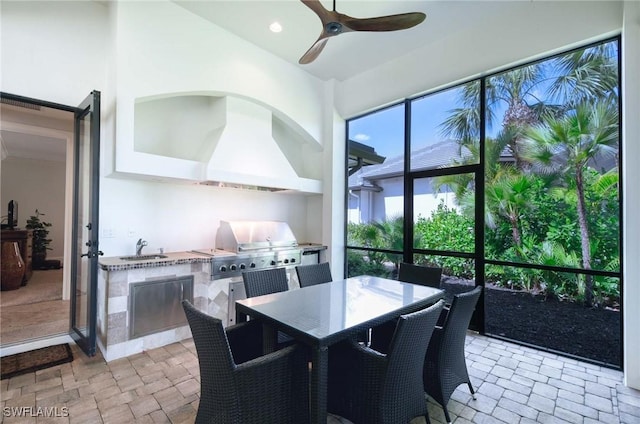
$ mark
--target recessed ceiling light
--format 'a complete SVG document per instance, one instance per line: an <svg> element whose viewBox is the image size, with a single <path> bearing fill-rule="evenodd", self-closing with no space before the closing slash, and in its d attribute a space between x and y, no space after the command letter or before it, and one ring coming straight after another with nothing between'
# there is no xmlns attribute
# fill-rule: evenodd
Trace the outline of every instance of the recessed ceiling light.
<svg viewBox="0 0 640 424"><path fill-rule="evenodd" d="M283 28L282 29L282 25L278 22L277 21L270 24L269 28L272 32L277 33L281 32Z"/></svg>

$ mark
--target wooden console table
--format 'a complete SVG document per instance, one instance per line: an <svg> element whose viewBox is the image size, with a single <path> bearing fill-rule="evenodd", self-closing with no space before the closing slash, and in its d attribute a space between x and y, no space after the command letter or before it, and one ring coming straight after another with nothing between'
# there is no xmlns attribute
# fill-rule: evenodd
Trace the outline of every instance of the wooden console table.
<svg viewBox="0 0 640 424"><path fill-rule="evenodd" d="M25 263L25 276L24 274L22 285L26 285L32 274L32 252L33 230L20 230L16 229L12 230L1 230L1 242L18 242L22 258Z"/></svg>

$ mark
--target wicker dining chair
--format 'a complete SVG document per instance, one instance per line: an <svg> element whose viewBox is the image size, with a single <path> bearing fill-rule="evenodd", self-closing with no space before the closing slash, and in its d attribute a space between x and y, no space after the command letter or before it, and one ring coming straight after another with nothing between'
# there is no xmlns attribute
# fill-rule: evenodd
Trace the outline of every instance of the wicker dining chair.
<svg viewBox="0 0 640 424"><path fill-rule="evenodd" d="M442 268L436 267L431 267L420 265L405 263L404 262L399 264L398 279L400 281L423 285L436 288L440 288L442 273Z"/></svg>
<svg viewBox="0 0 640 424"><path fill-rule="evenodd" d="M274 268L270 269L243 272L242 275L247 298L287 291L289 289L286 268ZM279 331L277 334L277 349L292 343L293 339L288 335Z"/></svg>
<svg viewBox="0 0 640 424"><path fill-rule="evenodd" d="M285 268L273 268L269 269L244 272L242 274L247 299L248 298L286 291L289 289L287 276Z"/></svg>
<svg viewBox="0 0 640 424"><path fill-rule="evenodd" d="M195 424L211 423L226 424L258 424L307 423L309 419L307 353L301 345L294 345L263 356L254 356L260 354L262 346L261 338L262 326L256 322L241 323L224 329L221 321L198 310L185 299L182 303L191 330L198 357L200 372L200 399ZM250 347L249 351L244 351L248 343ZM239 357L247 361L241 363Z"/></svg>
<svg viewBox="0 0 640 424"><path fill-rule="evenodd" d="M343 342L331 347L329 351L329 375L328 406L329 412L339 415L356 424L390 424L407 423L417 417L423 416L429 424L427 408L422 379L422 370L425 354L434 328L444 304L442 300L430 307L413 313L401 316L397 321L396 329L386 355L353 341Z"/></svg>
<svg viewBox="0 0 640 424"><path fill-rule="evenodd" d="M301 288L313 285L330 282L333 280L331 274L329 262L324 262L322 263L296 266L296 271L299 283Z"/></svg>
<svg viewBox="0 0 640 424"><path fill-rule="evenodd" d="M445 319L443 326L436 326L426 353L423 372L423 379L425 392L443 407L446 422L451 423L447 405L452 394L459 385L466 383L474 399L475 393L468 375L465 357L465 340L470 321L482 290L479 285L471 291L455 295Z"/></svg>
<svg viewBox="0 0 640 424"><path fill-rule="evenodd" d="M442 272L442 268L423 266L401 262L399 267L398 276L399 281L422 285L436 288L440 288ZM395 330L395 321L390 321L379 325L371 329L370 342L370 347L377 350L384 350L389 344L389 342Z"/></svg>

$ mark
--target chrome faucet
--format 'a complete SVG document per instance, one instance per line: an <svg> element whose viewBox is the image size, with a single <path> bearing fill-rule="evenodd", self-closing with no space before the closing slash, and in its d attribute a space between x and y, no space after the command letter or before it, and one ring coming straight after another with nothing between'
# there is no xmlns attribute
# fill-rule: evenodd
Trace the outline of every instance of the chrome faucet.
<svg viewBox="0 0 640 424"><path fill-rule="evenodd" d="M136 256L140 256L142 252L142 248L148 244L146 240L142 240L141 238L137 241L136 246Z"/></svg>

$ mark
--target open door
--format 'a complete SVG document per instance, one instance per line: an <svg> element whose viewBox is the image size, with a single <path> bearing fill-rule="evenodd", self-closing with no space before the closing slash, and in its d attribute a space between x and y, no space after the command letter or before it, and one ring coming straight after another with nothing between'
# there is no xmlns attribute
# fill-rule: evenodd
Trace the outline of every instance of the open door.
<svg viewBox="0 0 640 424"><path fill-rule="evenodd" d="M103 254L98 248L99 179L100 111L100 92L94 90L75 110L74 142L74 178L71 271L71 294L70 335L84 352L90 357L96 354L97 284L98 257Z"/></svg>

